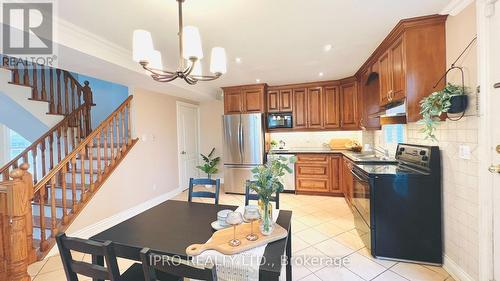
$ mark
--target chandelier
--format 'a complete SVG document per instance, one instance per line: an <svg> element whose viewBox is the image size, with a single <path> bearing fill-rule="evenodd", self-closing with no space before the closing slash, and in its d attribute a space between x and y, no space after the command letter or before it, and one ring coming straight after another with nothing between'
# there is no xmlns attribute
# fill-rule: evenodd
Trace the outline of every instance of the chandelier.
<svg viewBox="0 0 500 281"><path fill-rule="evenodd" d="M179 78L185 80L188 84L193 85L200 81L209 81L217 79L227 72L227 61L224 47L214 47L211 52L210 72L214 75L202 75L201 68L201 60L203 57L203 53L200 34L197 27L191 26L183 27L182 6L184 0L175 0L178 2L179 24L179 62L178 69L174 71L163 70L162 57L160 52L154 49L151 33L145 30L135 30L133 36L133 59L140 64L155 81L162 82L169 82Z"/></svg>

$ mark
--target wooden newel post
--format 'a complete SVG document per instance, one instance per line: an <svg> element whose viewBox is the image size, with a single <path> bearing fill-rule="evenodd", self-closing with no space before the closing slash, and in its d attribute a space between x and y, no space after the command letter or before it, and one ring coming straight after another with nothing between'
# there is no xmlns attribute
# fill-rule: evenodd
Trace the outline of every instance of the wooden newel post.
<svg viewBox="0 0 500 281"><path fill-rule="evenodd" d="M28 205L28 211L26 215L27 242L29 265L37 261L36 249L33 244L33 225L32 210L32 206L31 202L33 201L34 197L33 177L28 171L29 167L29 163L22 163L19 168L24 172L22 179L26 186L28 190L28 198L30 203Z"/></svg>
<svg viewBox="0 0 500 281"><path fill-rule="evenodd" d="M89 81L84 81L84 85L82 89L83 93L83 97L84 103L86 106L86 114L85 127L85 131L87 135L92 131L91 122L91 109L94 104L93 101L93 94L91 89L89 86Z"/></svg>
<svg viewBox="0 0 500 281"><path fill-rule="evenodd" d="M13 180L1 183L0 190L0 200L2 204L0 204L2 220L3 256L5 263L6 280L13 281L30 281L31 279L27 271L29 263L29 258L27 222L28 213L31 209L31 201L30 197L33 192L33 183L26 184L25 179L26 170L20 169L15 169L9 174Z"/></svg>

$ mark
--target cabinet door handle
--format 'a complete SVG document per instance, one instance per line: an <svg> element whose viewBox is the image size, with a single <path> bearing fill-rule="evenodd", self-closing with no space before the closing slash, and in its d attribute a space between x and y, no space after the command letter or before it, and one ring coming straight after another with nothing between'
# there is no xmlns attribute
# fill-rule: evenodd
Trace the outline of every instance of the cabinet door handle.
<svg viewBox="0 0 500 281"><path fill-rule="evenodd" d="M500 82L494 84L494 88L500 88Z"/></svg>

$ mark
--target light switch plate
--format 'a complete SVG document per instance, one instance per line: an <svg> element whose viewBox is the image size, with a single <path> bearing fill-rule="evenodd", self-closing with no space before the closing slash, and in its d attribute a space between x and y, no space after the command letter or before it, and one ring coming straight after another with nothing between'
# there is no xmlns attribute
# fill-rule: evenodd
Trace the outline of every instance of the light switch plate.
<svg viewBox="0 0 500 281"><path fill-rule="evenodd" d="M461 159L470 160L471 158L471 151L470 146L466 145L460 145L459 148L459 156Z"/></svg>

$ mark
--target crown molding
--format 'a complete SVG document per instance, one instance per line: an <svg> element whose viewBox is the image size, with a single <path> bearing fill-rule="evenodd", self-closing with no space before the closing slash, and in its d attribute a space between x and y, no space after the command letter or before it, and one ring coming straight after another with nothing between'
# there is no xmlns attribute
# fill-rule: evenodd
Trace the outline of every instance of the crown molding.
<svg viewBox="0 0 500 281"><path fill-rule="evenodd" d="M440 13L442 15L448 15L455 16L465 9L468 6L474 2L474 0L451 0L444 8Z"/></svg>

